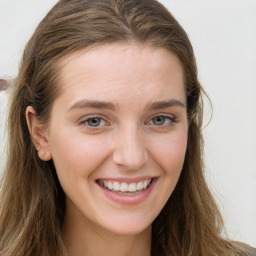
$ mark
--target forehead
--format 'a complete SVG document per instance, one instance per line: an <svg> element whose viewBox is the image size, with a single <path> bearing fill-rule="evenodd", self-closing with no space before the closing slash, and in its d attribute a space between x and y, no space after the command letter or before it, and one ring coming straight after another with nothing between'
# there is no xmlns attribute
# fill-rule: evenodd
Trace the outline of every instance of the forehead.
<svg viewBox="0 0 256 256"><path fill-rule="evenodd" d="M184 100L185 92L183 68L178 58L171 52L163 48L157 48L140 44L112 44L99 47L86 51L82 51L76 52L61 60L60 65L59 83L60 89L60 95L64 94L72 96L77 98L86 96L87 97L96 98L101 97L104 101L104 97L109 97L115 99L130 95L146 96L163 97L164 95L171 94L180 97Z"/></svg>

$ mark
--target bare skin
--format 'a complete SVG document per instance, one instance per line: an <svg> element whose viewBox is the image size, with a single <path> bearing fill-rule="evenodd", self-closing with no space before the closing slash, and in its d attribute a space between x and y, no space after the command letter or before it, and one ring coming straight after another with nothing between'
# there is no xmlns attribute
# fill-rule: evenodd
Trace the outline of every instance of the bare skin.
<svg viewBox="0 0 256 256"><path fill-rule="evenodd" d="M65 242L70 256L95 256L99 255L110 256L114 255L131 256L129 255L138 256L150 256L151 244L151 226L141 233L134 235L130 235L122 236L114 234L106 230L102 230L101 228L97 227L97 228L89 222L88 223L80 222L71 218L67 218L64 228L63 233L64 231ZM85 228L94 231L89 233L84 231Z"/></svg>
<svg viewBox="0 0 256 256"><path fill-rule="evenodd" d="M177 57L165 49L135 44L113 44L88 51L74 53L60 62L60 93L53 103L50 123L46 128L41 126L32 107L27 107L27 119L30 131L39 156L44 161L53 160L60 183L66 196L66 212L63 230L66 245L70 256L96 256L100 255L137 256L149 256L151 249L151 225L162 209L176 186L182 169L187 145L187 133L188 129L183 69Z"/></svg>

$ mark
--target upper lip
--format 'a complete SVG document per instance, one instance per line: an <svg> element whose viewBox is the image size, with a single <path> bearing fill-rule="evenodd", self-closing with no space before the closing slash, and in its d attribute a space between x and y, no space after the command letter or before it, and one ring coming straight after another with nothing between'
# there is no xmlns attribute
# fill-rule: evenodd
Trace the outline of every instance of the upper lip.
<svg viewBox="0 0 256 256"><path fill-rule="evenodd" d="M131 183L135 183L149 179L157 178L154 176L142 176L140 177L127 177L111 178L112 177L101 178L97 179L97 181L102 180L106 181L121 182Z"/></svg>

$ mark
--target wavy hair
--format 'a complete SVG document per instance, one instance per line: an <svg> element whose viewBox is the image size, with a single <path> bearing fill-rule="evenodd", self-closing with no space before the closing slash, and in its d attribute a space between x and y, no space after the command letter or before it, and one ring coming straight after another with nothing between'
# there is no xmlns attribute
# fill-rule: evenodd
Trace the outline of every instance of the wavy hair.
<svg viewBox="0 0 256 256"><path fill-rule="evenodd" d="M216 204L208 188L204 178L202 156L203 143L201 133L203 104L202 99L203 90L197 78L197 69L193 49L186 33L176 20L164 6L155 0L60 0L49 12L39 25L25 48L18 75L14 83L14 88L8 120L8 145L7 162L1 185L0 210L0 254L4 256L61 256L66 255L65 248L62 237L62 225L65 212L65 196L57 178L55 169L52 161L44 162L39 159L35 148L32 143L26 122L25 111L27 106L33 106L40 121L46 125L50 121L52 104L59 92L58 81L59 71L58 64L62 58L77 51L114 43L125 43L136 42L154 47L162 47L174 53L180 60L184 69L187 104L187 112L189 121L188 142L184 165L179 181L172 195L152 225L152 255L163 256L187 256L248 255L247 249L241 244L226 240L221 237L223 221Z"/></svg>

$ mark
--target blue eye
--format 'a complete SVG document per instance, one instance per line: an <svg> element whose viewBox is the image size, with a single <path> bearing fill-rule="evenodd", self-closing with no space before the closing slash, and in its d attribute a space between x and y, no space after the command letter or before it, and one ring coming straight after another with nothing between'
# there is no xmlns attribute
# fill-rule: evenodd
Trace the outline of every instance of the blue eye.
<svg viewBox="0 0 256 256"><path fill-rule="evenodd" d="M149 123L154 125L159 126L170 125L175 122L174 118L165 116L157 116L153 118L152 118Z"/></svg>
<svg viewBox="0 0 256 256"><path fill-rule="evenodd" d="M152 121L154 125L163 125L165 123L166 119L166 118L162 116L158 116L154 118L153 117Z"/></svg>
<svg viewBox="0 0 256 256"><path fill-rule="evenodd" d="M104 119L96 117L91 117L93 118L90 118L84 121L85 124L89 126L94 128L106 125L106 121Z"/></svg>

